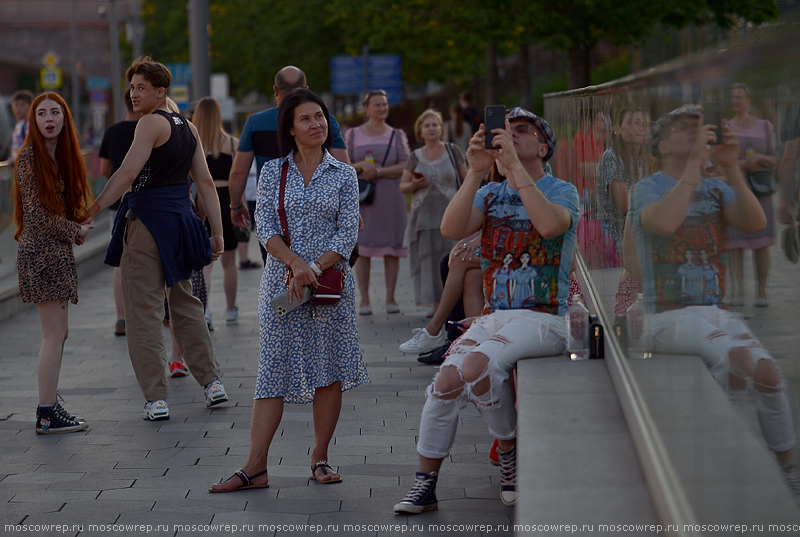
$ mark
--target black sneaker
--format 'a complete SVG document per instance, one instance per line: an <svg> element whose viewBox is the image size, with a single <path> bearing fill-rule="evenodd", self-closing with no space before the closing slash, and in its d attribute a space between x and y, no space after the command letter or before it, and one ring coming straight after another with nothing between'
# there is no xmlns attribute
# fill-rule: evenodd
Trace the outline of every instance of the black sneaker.
<svg viewBox="0 0 800 537"><path fill-rule="evenodd" d="M41 434L67 433L80 431L88 428L88 423L81 422L68 418L65 411L57 411L55 406L45 408L38 405L37 410L36 433Z"/></svg>
<svg viewBox="0 0 800 537"><path fill-rule="evenodd" d="M436 348L426 353L420 354L417 360L419 362L426 365L441 365L444 361L445 355L451 344L448 340L446 344Z"/></svg>
<svg viewBox="0 0 800 537"><path fill-rule="evenodd" d="M394 512L398 514L418 514L438 508L438 502L435 493L435 489L438 476L436 472L432 472L429 474L422 472L416 472L416 477L414 485L403 500L394 506Z"/></svg>
<svg viewBox="0 0 800 537"><path fill-rule="evenodd" d="M510 450L503 452L498 449L498 456L501 472L501 493L500 491L501 501L507 506L514 506L517 498L516 483L516 448L514 445Z"/></svg>
<svg viewBox="0 0 800 537"><path fill-rule="evenodd" d="M86 422L83 418L79 416L70 414L60 403L64 402L64 398L57 392L57 400L54 408L56 412L60 413L64 417L69 420L80 422Z"/></svg>
<svg viewBox="0 0 800 537"><path fill-rule="evenodd" d="M55 412L60 414L63 418L69 421L74 421L80 423L85 423L85 420L81 417L76 415L72 415L57 402L53 408Z"/></svg>

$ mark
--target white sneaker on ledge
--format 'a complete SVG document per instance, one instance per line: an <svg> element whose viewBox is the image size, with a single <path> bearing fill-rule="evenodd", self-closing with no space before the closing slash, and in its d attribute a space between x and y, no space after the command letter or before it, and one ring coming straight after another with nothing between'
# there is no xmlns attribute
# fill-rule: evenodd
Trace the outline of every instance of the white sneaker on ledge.
<svg viewBox="0 0 800 537"><path fill-rule="evenodd" d="M426 328L413 329L414 336L408 341L399 346L399 350L406 354L420 354L428 352L445 344L447 340L443 328L438 335L433 336L429 333Z"/></svg>

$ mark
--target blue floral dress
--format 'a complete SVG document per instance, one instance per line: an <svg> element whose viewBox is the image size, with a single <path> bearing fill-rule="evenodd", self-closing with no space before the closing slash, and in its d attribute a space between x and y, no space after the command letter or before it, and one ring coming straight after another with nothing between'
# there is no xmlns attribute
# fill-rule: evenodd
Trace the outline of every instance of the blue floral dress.
<svg viewBox="0 0 800 537"><path fill-rule="evenodd" d="M272 255L268 256L259 291L260 359L254 398L283 397L286 403L305 404L313 401L315 388L341 381L343 392L369 381L359 344L355 307L355 281L347 260L356 244L358 233L358 189L355 170L350 166L339 162L326 152L323 161L314 173L307 188L291 155L269 161L263 167L259 178L255 217L258 238L265 246L271 237L282 234L278 210L281 167L285 161L289 162L284 203L292 250L310 264L326 251L335 251L343 257L338 266L346 275L342 299L334 305L314 305L307 303L281 317L276 316L269 301L286 290L286 265Z"/></svg>

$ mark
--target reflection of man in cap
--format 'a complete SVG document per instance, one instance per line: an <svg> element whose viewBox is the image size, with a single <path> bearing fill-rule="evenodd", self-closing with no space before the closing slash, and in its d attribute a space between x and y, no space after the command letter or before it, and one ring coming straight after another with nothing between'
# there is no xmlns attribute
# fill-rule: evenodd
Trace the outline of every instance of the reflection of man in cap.
<svg viewBox="0 0 800 537"><path fill-rule="evenodd" d="M776 453L795 495L800 495L800 473L792 464L792 452L795 442L792 418L780 371L771 357L740 319L718 307L719 297L724 293L725 267L722 258L726 248L725 225L731 225L747 233L756 233L766 226L766 218L757 199L746 184L738 163L739 145L733 130L725 124L722 129L722 140L717 142L713 125L702 125L702 110L696 106L686 105L663 116L652 127L650 146L652 154L660 160L661 171L637 183L632 194L632 222L635 227L637 248L642 268L644 294L650 308L656 312L653 318L654 351L666 354L699 355L717 381L733 396L753 387L756 396L759 422L768 447ZM701 253L703 266L716 273L720 283L718 293L704 293L688 307L682 307L680 268L689 249ZM711 156L726 174L727 184L716 178L703 176L702 169ZM718 247L709 250L709 241Z"/></svg>
<svg viewBox="0 0 800 537"><path fill-rule="evenodd" d="M415 514L437 508L435 489L439 469L453 444L461 408L471 401L478 407L490 431L498 440L498 452L501 469L501 499L508 506L516 502L516 413L508 376L519 358L560 354L564 350L566 333L564 317L569 289L569 271L575 245L578 216L578 196L574 186L544 173L543 165L554 153L556 140L550 125L541 118L523 108L513 108L506 118L505 129L494 129L493 150L485 150L485 126L481 126L471 140L467 153L469 171L462 185L450 203L442 220L441 231L446 238L459 239L481 230L484 288L488 303L484 316L477 319L460 339L452 345L439 373L427 391L428 396L422 413L417 450L420 456L420 468L413 487L402 501L393 507L396 513ZM526 296L516 296L525 309L511 309L507 298L495 300L491 295L492 278L507 254L513 257L541 249L546 252L541 265L530 262L535 274ZM481 180L496 162L506 181L480 187Z"/></svg>

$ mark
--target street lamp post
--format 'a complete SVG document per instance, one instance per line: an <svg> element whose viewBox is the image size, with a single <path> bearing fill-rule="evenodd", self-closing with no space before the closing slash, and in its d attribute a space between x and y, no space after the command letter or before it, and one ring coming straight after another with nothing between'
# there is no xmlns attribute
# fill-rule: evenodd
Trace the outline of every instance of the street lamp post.
<svg viewBox="0 0 800 537"><path fill-rule="evenodd" d="M208 32L209 18L209 0L190 0L189 7L190 52L192 75L192 100L194 101L210 95L210 66Z"/></svg>
<svg viewBox="0 0 800 537"><path fill-rule="evenodd" d="M126 115L123 111L123 107L121 103L121 82L120 55L118 31L118 23L116 5L116 0L110 0L110 13L109 24L110 38L112 50L111 59L111 101L113 104L113 116L115 122L122 121Z"/></svg>

